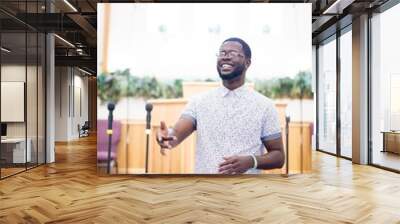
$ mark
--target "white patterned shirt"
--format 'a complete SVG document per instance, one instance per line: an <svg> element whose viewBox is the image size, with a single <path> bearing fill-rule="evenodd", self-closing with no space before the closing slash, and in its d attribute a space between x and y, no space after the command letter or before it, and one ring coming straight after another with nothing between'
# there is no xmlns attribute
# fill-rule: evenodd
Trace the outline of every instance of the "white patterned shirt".
<svg viewBox="0 0 400 224"><path fill-rule="evenodd" d="M278 115L277 111L272 100L249 88L244 85L232 91L223 86L218 88L196 96L192 98L186 106L181 116L191 119L196 129L197 137L195 156L195 174L207 174L218 173L219 164L224 161L223 156L244 155L260 155L265 154L265 148L262 141L275 139L280 137L281 133ZM260 173L260 170L254 169L250 169L245 173Z"/></svg>

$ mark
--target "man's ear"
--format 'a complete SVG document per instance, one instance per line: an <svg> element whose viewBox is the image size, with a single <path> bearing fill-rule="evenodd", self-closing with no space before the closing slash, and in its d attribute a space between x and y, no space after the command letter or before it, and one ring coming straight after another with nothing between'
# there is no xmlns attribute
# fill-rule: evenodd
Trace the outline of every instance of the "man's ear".
<svg viewBox="0 0 400 224"><path fill-rule="evenodd" d="M250 58L246 59L245 65L246 63L246 68L248 68L251 64L251 59Z"/></svg>

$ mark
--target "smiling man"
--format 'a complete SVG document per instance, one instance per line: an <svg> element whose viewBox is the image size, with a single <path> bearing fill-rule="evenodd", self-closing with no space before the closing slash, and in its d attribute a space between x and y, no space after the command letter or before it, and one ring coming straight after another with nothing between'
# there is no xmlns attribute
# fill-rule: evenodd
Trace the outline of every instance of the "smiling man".
<svg viewBox="0 0 400 224"><path fill-rule="evenodd" d="M195 173L204 174L218 173L225 174L252 173L260 173L260 169L267 169L282 168L285 159L278 115L274 104L271 100L255 91L246 88L244 84L247 70L251 64L251 50L247 43L238 38L229 38L223 42L217 54L217 70L223 83L221 87L195 97L188 103L181 116L173 128L167 129L165 122L161 122L161 127L157 134L157 141L161 148L161 153L165 155L165 149L171 149L179 144L196 130L197 136L195 159Z"/></svg>

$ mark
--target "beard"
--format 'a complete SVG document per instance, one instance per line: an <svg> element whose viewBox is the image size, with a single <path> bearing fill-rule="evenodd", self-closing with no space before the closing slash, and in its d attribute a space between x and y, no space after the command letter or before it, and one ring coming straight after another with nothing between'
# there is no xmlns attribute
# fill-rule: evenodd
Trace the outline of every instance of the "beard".
<svg viewBox="0 0 400 224"><path fill-rule="evenodd" d="M230 73L226 74L222 74L222 72L219 66L217 64L217 70L221 79L227 81L234 79L240 76L243 72L245 68L246 67L242 64L237 66L236 66L234 70Z"/></svg>

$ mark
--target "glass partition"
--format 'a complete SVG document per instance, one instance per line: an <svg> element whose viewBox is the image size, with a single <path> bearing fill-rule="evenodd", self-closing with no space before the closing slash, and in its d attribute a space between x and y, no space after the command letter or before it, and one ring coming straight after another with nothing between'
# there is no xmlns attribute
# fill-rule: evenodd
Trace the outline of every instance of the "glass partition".
<svg viewBox="0 0 400 224"><path fill-rule="evenodd" d="M27 114L27 149L31 151L30 156L30 160L27 165L29 168L37 165L38 155L37 148L38 150L37 137L38 127L37 120L38 113L37 112L37 106L38 90L37 86L38 72L38 65L37 67L38 59L38 51L37 47L38 43L38 36L36 32L28 32L27 35L27 72L27 89L26 100L27 108L26 106Z"/></svg>
<svg viewBox="0 0 400 224"><path fill-rule="evenodd" d="M26 62L27 58L26 37L26 32L4 33L1 34L1 44L2 48L1 53L1 104L0 108L1 112L2 136L1 143L1 156L2 166L1 175L4 177L20 172L26 169L26 162L31 162L31 150L27 150L26 133L26 112L25 108L26 100L26 79L27 69Z"/></svg>
<svg viewBox="0 0 400 224"><path fill-rule="evenodd" d="M37 166L37 165L45 163L45 57L46 59L45 46L46 42L44 34L32 27L15 18L22 17L27 13L40 13L44 12L43 6L45 1L0 1L0 8L15 12L10 14L0 13L0 42L1 50L0 65L1 97L0 101L1 121L0 168L0 178L4 178Z"/></svg>
<svg viewBox="0 0 400 224"><path fill-rule="evenodd" d="M318 72L318 109L318 149L327 152L336 154L336 84L336 41L335 37L332 37L332 40L320 45L318 49L318 65L319 63Z"/></svg>

